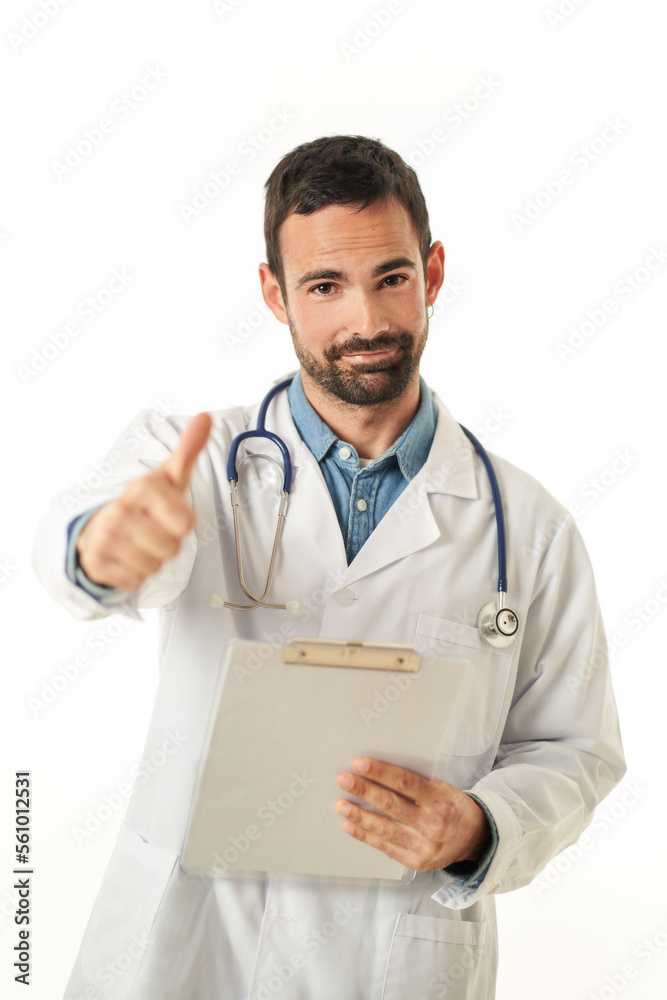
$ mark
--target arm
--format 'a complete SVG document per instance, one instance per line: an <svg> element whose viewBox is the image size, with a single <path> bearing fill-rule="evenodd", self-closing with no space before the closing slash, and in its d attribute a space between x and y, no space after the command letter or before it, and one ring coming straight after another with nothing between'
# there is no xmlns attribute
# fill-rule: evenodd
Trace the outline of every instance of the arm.
<svg viewBox="0 0 667 1000"><path fill-rule="evenodd" d="M158 607L176 598L187 584L195 556L194 518L189 480L196 459L206 442L212 424L207 413L193 419L180 437L174 425L144 410L110 451L108 467L114 469L90 498L97 505L72 522L68 493L54 498L38 529L32 552L32 565L40 581L57 601L78 618L99 618L121 610L138 619L137 607ZM143 443L140 457L135 454L139 426Z"/></svg>
<svg viewBox="0 0 667 1000"><path fill-rule="evenodd" d="M625 774L625 764L608 664L608 650L591 565L579 532L571 518L566 519L550 545L538 569L529 608L512 701L493 769L470 789L492 814L498 831L498 846L483 882L472 893L453 882L435 893L435 899L452 908L468 907L480 894L505 892L528 884L554 856L576 841L592 819L596 807Z"/></svg>
<svg viewBox="0 0 667 1000"><path fill-rule="evenodd" d="M486 893L507 891L527 884L558 853L577 839L593 817L595 807L623 776L625 767L607 661L607 648L589 560L579 533L570 519L555 540L539 568L528 615L512 702L493 769L466 792L437 779L428 780L407 769L371 759L362 774L361 761L354 762L355 773L340 775L339 785L384 811L385 817L340 800L337 811L347 819L344 830L417 871L441 869L449 880L432 897L449 908L465 908Z"/></svg>

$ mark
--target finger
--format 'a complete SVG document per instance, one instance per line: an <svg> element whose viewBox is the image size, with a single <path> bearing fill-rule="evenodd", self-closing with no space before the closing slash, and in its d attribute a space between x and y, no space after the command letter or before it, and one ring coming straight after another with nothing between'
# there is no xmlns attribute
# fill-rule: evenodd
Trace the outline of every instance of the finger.
<svg viewBox="0 0 667 1000"><path fill-rule="evenodd" d="M151 557L162 562L177 554L180 548L180 538L167 531L151 517L143 511L138 511L135 517L120 526L125 529L127 540L137 549L142 551Z"/></svg>
<svg viewBox="0 0 667 1000"><path fill-rule="evenodd" d="M112 588L118 588L129 591L133 591L139 588L145 580L145 576L137 573L114 559L106 558L100 565L93 568L81 561L81 566L88 579L95 584Z"/></svg>
<svg viewBox="0 0 667 1000"><path fill-rule="evenodd" d="M404 845L385 838L377 833L354 822L347 820L342 827L343 831L348 835L369 845L381 851L388 856L407 867L417 870L424 870L425 864L423 854Z"/></svg>
<svg viewBox="0 0 667 1000"><path fill-rule="evenodd" d="M161 475L159 469L153 472L132 483L118 501L118 508L116 512L121 530L124 525L129 525L143 514L154 520L159 528L175 538L182 539L194 526L194 514L178 489Z"/></svg>
<svg viewBox="0 0 667 1000"><path fill-rule="evenodd" d="M360 807L354 803L346 800L339 800L336 804L336 808L339 814L349 823L360 827L367 832L374 834L382 840L407 848L414 847L418 841L412 828L400 821Z"/></svg>
<svg viewBox="0 0 667 1000"><path fill-rule="evenodd" d="M391 789L356 775L345 774L339 777L338 784L342 788L392 817L411 826L417 823L422 810L420 806Z"/></svg>
<svg viewBox="0 0 667 1000"><path fill-rule="evenodd" d="M355 771L363 774L365 778L391 789L410 800L425 805L431 805L442 798L443 791L449 786L445 783L436 786L432 780L409 769L372 758L358 758L352 763Z"/></svg>
<svg viewBox="0 0 667 1000"><path fill-rule="evenodd" d="M213 421L207 412L201 412L190 421L182 433L178 447L161 467L173 484L183 491L187 488L194 463L207 442Z"/></svg>
<svg viewBox="0 0 667 1000"><path fill-rule="evenodd" d="M155 558L126 540L119 540L115 550L115 561L127 571L130 575L134 575L143 582L147 577L155 573L161 568L163 560Z"/></svg>

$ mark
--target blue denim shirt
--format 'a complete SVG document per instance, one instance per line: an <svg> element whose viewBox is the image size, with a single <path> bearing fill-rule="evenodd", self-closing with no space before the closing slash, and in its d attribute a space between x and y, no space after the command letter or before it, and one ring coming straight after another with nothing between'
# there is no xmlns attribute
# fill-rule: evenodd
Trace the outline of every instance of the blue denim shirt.
<svg viewBox="0 0 667 1000"><path fill-rule="evenodd" d="M431 448L438 417L437 406L425 381L420 376L420 405L410 425L391 447L364 467L360 466L358 453L352 445L339 439L321 419L309 402L303 389L300 373L297 373L287 391L291 413L298 433L318 461L331 495L345 544L348 564L352 561L379 522L424 464ZM76 550L76 538L97 507L78 515L68 526L68 540L66 570L70 580L105 604L124 600L127 592L116 588L108 588L91 583L79 565ZM471 795L487 816L492 834L492 841L487 851L478 862L461 862L442 869L448 874L461 880L459 887L468 896L472 896L488 871L498 843L497 829L489 811L477 797Z"/></svg>
<svg viewBox="0 0 667 1000"><path fill-rule="evenodd" d="M353 445L338 438L321 419L306 398L299 372L287 390L291 414L300 436L318 461L333 501L345 544L348 564L352 561L379 522L424 464L431 447L438 416L436 404L424 380L420 377L420 405L410 425L390 447L364 467L360 466L358 453Z"/></svg>

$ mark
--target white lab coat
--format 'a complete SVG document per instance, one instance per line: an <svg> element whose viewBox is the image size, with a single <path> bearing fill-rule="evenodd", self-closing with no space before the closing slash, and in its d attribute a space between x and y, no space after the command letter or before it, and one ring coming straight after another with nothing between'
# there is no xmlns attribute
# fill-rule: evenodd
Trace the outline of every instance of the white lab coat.
<svg viewBox="0 0 667 1000"><path fill-rule="evenodd" d="M231 437L255 424L257 406L215 411L211 438L196 464L188 493L198 522L178 553L130 599L132 609L159 607L159 685L145 749L147 757L172 733L182 744L148 780L136 785L65 995L72 1000L272 1000L488 1000L494 996L497 956L494 894L525 886L559 852L578 839L598 803L623 776L625 768L606 656L606 645L589 558L571 515L535 480L502 458L492 456L505 506L511 603L523 625L516 643L496 650L481 640L475 623L481 605L495 598L497 536L488 478L470 443L436 395L439 417L429 458L349 566L334 507L316 459L298 436L284 391L269 406L267 425L286 441L294 466L294 479L271 599L300 601L297 617L280 610L233 611L209 607L211 593L246 604L238 584L226 469ZM235 636L279 644L295 634L397 642L474 657L478 669L474 692L454 743L442 747L451 756L447 780L474 793L489 807L499 831L499 845L487 876L475 894L462 894L458 881L437 870L418 874L408 886L387 888L202 878L182 872L179 860L211 696L226 642ZM114 446L116 475L96 490L89 507L116 496L126 484L168 458L189 418L144 410ZM96 619L113 613L67 580L64 572L66 525L72 516L57 496L39 526L32 565L49 593L78 619ZM242 508L246 577L255 593L263 589L275 527L279 474L271 462L245 461L241 475L252 488L252 506ZM278 452L255 438L238 455ZM151 431L140 446L136 427Z"/></svg>

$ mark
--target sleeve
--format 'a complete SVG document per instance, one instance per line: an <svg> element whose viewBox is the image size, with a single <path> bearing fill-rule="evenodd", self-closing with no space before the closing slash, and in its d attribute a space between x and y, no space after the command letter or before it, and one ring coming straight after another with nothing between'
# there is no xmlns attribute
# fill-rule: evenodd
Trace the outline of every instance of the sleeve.
<svg viewBox="0 0 667 1000"><path fill-rule="evenodd" d="M489 869L498 845L498 833L494 819L486 805L475 795L467 793L480 807L486 815L491 832L491 842L488 848L478 861L467 861L457 862L441 870L446 874L458 880L458 891L466 896L473 894L481 884Z"/></svg>
<svg viewBox="0 0 667 1000"><path fill-rule="evenodd" d="M103 618L120 611L136 619L143 621L138 609L162 607L174 601L187 586L194 563L197 546L194 528L183 540L179 552L164 563L158 572L149 577L137 591L129 592L106 588L107 595L95 594L93 582L87 581L80 566L77 571L72 549L75 544L71 492L65 492L52 498L36 532L31 557L33 570L50 595L74 617L84 620ZM99 483L85 498L90 507L75 519L79 531L83 526L83 515L89 517L102 504L116 498L130 482L162 464L178 446L180 435L189 418L172 415L166 416L156 410L144 409L139 412L114 444L100 466L106 474L98 476ZM187 502L196 510L195 484L207 471L205 448L197 459L186 495Z"/></svg>
<svg viewBox="0 0 667 1000"><path fill-rule="evenodd" d="M67 538L66 571L68 579L80 587L87 593L108 606L120 605L126 601L131 592L120 588L113 588L98 584L90 580L80 564L76 544L79 535L87 522L102 505L102 503L75 518L67 527Z"/></svg>
<svg viewBox="0 0 667 1000"><path fill-rule="evenodd" d="M557 854L576 841L592 819L597 805L623 777L626 769L610 675L607 644L590 561L580 534L571 516L564 520L538 567L527 617L513 696L493 769L469 790L493 816L499 842L483 880L475 887L454 879L434 893L434 899L451 908L467 907L485 893L502 893L527 885Z"/></svg>

